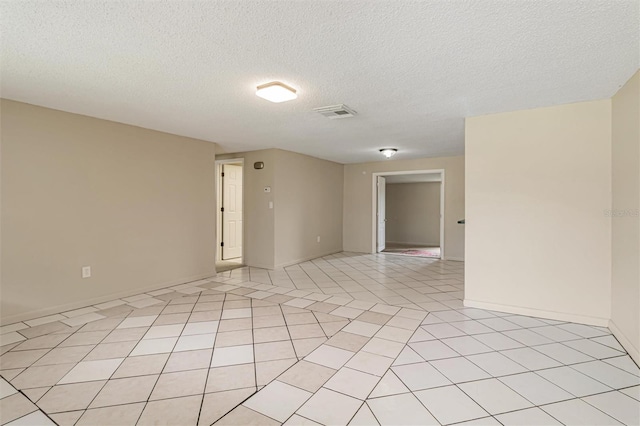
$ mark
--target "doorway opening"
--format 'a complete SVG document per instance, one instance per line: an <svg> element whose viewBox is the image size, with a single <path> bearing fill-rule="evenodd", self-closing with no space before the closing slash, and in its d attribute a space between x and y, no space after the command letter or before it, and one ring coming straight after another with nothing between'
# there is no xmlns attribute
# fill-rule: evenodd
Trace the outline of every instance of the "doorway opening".
<svg viewBox="0 0 640 426"><path fill-rule="evenodd" d="M444 170L425 170L373 173L373 192L372 221L373 225L372 252L379 253L440 259L444 259L444 189L445 181Z"/></svg>
<svg viewBox="0 0 640 426"><path fill-rule="evenodd" d="M217 200L217 242L216 269L218 273L244 266L243 198L243 177L244 163L243 159L216 160Z"/></svg>

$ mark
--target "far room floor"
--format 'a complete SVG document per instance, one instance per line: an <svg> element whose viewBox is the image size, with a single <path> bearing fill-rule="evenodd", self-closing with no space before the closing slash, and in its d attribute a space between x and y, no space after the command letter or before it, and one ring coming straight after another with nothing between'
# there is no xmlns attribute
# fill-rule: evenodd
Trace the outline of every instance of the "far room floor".
<svg viewBox="0 0 640 426"><path fill-rule="evenodd" d="M274 271L244 267L212 277L33 320L3 326L0 362L0 418L2 424L119 425L170 424L174 425L315 424L326 425L455 424L469 421L480 425L519 424L638 424L640 420L640 371L607 328L596 327L463 307L463 263L380 254L340 253Z"/></svg>
<svg viewBox="0 0 640 426"><path fill-rule="evenodd" d="M417 257L437 258L437 259L441 258L441 249L439 246L419 245L391 243L387 243L385 249L380 252L390 254L394 254Z"/></svg>

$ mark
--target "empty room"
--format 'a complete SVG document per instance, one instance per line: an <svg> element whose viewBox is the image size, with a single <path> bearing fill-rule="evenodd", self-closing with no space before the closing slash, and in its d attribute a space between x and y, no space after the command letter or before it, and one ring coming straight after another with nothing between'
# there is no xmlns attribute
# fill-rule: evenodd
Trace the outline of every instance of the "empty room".
<svg viewBox="0 0 640 426"><path fill-rule="evenodd" d="M351 0L69 1L9 0L0 2L0 425L72 426L188 425L389 425L640 425L640 0Z"/></svg>

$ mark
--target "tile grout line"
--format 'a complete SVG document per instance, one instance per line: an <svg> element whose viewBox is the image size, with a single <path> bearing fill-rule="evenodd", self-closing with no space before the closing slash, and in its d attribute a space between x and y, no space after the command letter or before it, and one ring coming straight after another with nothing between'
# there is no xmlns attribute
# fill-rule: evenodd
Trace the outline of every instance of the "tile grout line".
<svg viewBox="0 0 640 426"><path fill-rule="evenodd" d="M563 340L551 339L542 333L538 333L536 329L544 327L550 327L557 328L559 332L561 330L567 333L572 333L572 330L559 327L565 324L573 324L568 322L559 322L547 323L543 325L538 324L531 326L522 326L519 322L514 322L514 331L519 330L528 330L541 336L541 338L549 340L549 342L532 345L527 345L518 340L519 348L497 350L491 347L491 351L483 353L495 353L503 355L505 351L530 348L542 356L547 357L553 360L558 364L557 366L534 369L533 370L523 366L526 371L519 373L514 373L495 377L490 373L486 379L481 379L465 382L458 382L461 383L467 383L477 381L492 379L496 379L516 394L528 401L527 398L525 398L518 392L502 382L501 378L522 374L534 373L538 377L545 382L549 383L562 389L569 394L572 394L561 387L538 373L541 371L567 367L579 374L604 385L609 386L597 379L589 375L578 370L574 367L582 364L593 363L598 363L604 365L606 364L607 368L613 368L621 373L635 375L622 368L617 365L607 363L606 360L617 358L624 358L629 355L625 352L621 352L616 348L594 340L600 337L610 337L613 335L609 332L598 336L587 337L574 333L577 337L567 340ZM390 283L397 282L409 290L415 290L416 286L407 285L408 282L417 282L410 276L414 276L413 272L406 274L396 275L394 266L391 270L390 268L391 273L382 273L378 271L385 267L380 265L374 266L375 262L368 260L362 261L358 260L354 262L341 262L345 268L352 270L354 275L358 275L360 277L352 280L354 284L364 285L358 283L359 280L372 279L380 284L381 286L386 287L385 283L389 285L390 281L382 277L384 275L392 280ZM587 361L583 361L576 363L566 363L555 358L541 351L539 347L544 346L545 345L559 345L563 347L594 359L591 359ZM619 354L609 355L605 357L597 356L593 356L586 353L579 349L574 348L566 344L568 342L573 342L575 341L593 341L593 344L606 348L620 352ZM238 294L241 296L250 300L253 299L257 300L266 299L261 297L260 298L247 296L251 292L241 292L235 293L234 290L243 287L247 289L254 287L258 287L258 283L242 281L247 278L239 278L228 279L235 284L220 284L223 285L228 285L232 287L224 291L219 291L212 287L208 287L206 288L224 295L225 293L225 299L227 294ZM506 330L500 327L498 330L494 329L481 333L470 334L461 328L459 330L464 334L460 336L443 337L439 338L435 337L431 341L437 341L449 347L455 354L459 352L447 343L447 339L464 338L470 338L483 344L485 344L476 338L476 336L486 334L495 334L503 336L506 338L511 338L509 335L505 334L513 330ZM445 304L446 309L436 309L430 312L421 307L411 308L414 309L419 309L420 313L425 311L426 315L413 331L412 338L418 329L424 327L423 321L434 313L451 311L465 314L464 307L453 307L454 303L453 302L451 307ZM323 277L329 277L334 282L336 282L332 276L326 272L323 268L331 268L335 267L333 260L334 256L330 256L317 261L310 261L314 265L313 267L318 269L323 275ZM596 393L579 397L572 395L574 398L569 398L563 401L569 401L577 399L582 399L597 395L616 392L620 393L621 390L634 387L638 385L630 385L623 387L615 387L610 390ZM74 331L56 346L52 348L48 348L48 350L33 362L31 366L48 354L76 333L82 333L85 326L90 323L83 324L79 329ZM440 268L440 277L438 280L444 281L441 286L449 285L454 286L456 285L444 282L449 281L453 278L446 278L447 275L452 276L456 274L452 272L447 272L446 268ZM467 319L457 321L447 320L443 320L434 315L440 320L439 324L448 324L457 328L453 323L464 321L472 321L485 325L479 321L484 318L467 317ZM255 337L254 318L252 314L252 333L254 348L254 377L256 381L256 387L257 385L257 363L255 359ZM485 369L467 357L475 355L482 354L483 352L478 353L472 353L465 355L460 354L459 358L463 358L468 362L474 364L481 372ZM97 344L93 344L94 348L89 351L80 361L76 362L76 365L84 361L94 349L105 341L105 340L113 330L112 330L101 340ZM503 319L508 322L512 322L509 319L519 317L534 318L536 317L509 315L511 314L505 314L501 315L496 315L495 318ZM307 307L302 309L313 314L316 323L322 328L321 323L317 317L318 313L326 313L321 311L316 311ZM378 338L390 342L394 342L396 341L388 340L382 337L378 337L376 332L373 336L367 336L367 342L371 342L373 338ZM438 287L432 287L435 289L439 289L438 294L455 293L463 291L460 289L455 291L449 290L444 291L437 288ZM190 318L193 313L193 311L199 300L205 290L199 292L198 298L191 308ZM345 290L348 295L339 295L336 297L347 297L352 300L359 300L351 295L347 290L338 284L339 286ZM301 267L301 269L309 278L313 282L317 285L317 284L310 274L310 270ZM420 343L418 342L410 342L411 337L409 341L403 342L403 348L401 351L408 347L411 348L410 343ZM331 339L323 328L322 330L326 339L322 345L328 345L327 342ZM382 375L373 389L374 389L387 372L392 370L393 365L391 365ZM288 324L285 320L290 343L293 344L293 339L290 332ZM393 304L386 302L376 302L373 306L379 304L383 305L398 306L397 303ZM446 359L457 358L459 357L448 357L444 358L440 358L430 361L424 360L425 363L429 364L433 361L437 361L441 359ZM438 299L432 299L439 303L446 302L449 300L455 301L460 299L448 299L444 300ZM369 398L370 392L356 412L357 413L366 403ZM533 407L539 407L552 404L559 403L559 401L555 401L547 404L537 405L533 404ZM306 357L301 357L294 364L289 367L286 371L296 365ZM134 308L125 318L129 317L137 310L146 308ZM328 313L328 315L333 315L332 312L348 304L338 306ZM211 283L212 284L218 282L215 277L212 277L207 284ZM305 295L302 299L309 300L312 304L320 301L313 299L307 299ZM10 351L19 353L21 351L13 351L14 348L20 345L20 341L16 344L17 345L8 350ZM167 307L172 299L167 300L161 299L166 303L163 306ZM282 303L275 303L280 306L280 311L284 318L284 313L282 310ZM403 281L399 276L403 276L413 281ZM324 296L328 296L328 298L334 297L332 294L320 293ZM170 358L173 351L172 349L165 363L165 369L169 358ZM515 365L520 365L520 363L508 357ZM427 286L431 287L435 285L433 279ZM283 371L280 375L270 381L267 385L275 380L283 374L285 373ZM351 397L351 395L345 394L339 391L332 391L334 392ZM362 348L356 352L351 357L361 351L369 353ZM339 330L336 333L340 332L349 324L347 323ZM371 311L372 308L364 309L362 313ZM288 293L294 291L295 289L286 288ZM205 381L205 388L210 368L210 364L207 373L207 378ZM311 288L298 289L308 292ZM203 399L200 406L200 412L202 411L203 405ZM273 280L270 275L269 278L272 284L268 284L273 286ZM338 371L346 367L347 361ZM396 293L395 289L390 288L389 291ZM183 333L184 331L184 327L188 324L188 320L183 326ZM251 398L255 393L248 396L247 399ZM411 271L416 268L405 268ZM350 322L352 318L346 318L346 320ZM52 334L61 333L53 332L44 335ZM442 374L438 368L434 366L434 368ZM619 343L614 335L614 341ZM324 278L320 277L319 279L324 282ZM152 325L146 330L148 331L154 325ZM281 293L272 293L273 296ZM251 301L252 310L254 301ZM526 409L513 410L516 411L521 411ZM113 375L113 373L106 383L110 380ZM351 265L357 265L356 269ZM385 327L385 323L379 327ZM176 344L180 337L180 336L177 337ZM452 383L458 387L458 383ZM594 330L601 330L598 328L594 328ZM408 392L414 394L413 390ZM320 287L318 291L323 291ZM180 297L188 296L186 294ZM397 359L397 356L391 360ZM27 366L23 371L29 368ZM385 397L383 395L377 398ZM492 419L496 417L491 415ZM404 364L409 365L416 363ZM361 274L363 270L365 274ZM204 280L196 280L200 282ZM311 291L311 293L315 293L315 291ZM161 312L158 316L162 316ZM129 358L128 354L125 358ZM397 317L397 314L392 316ZM143 340L142 338L137 343ZM74 347L79 345L69 346ZM326 262L327 265L322 264ZM402 267L399 265L398 269ZM212 351L212 358L213 356L213 349ZM598 409L601 413L603 411ZM133 349L128 353L130 354ZM120 320L121 323L124 320ZM623 366L625 364L619 364ZM57 385L53 385L54 388ZM98 391L99 394L102 391ZM87 409L83 410L84 411L89 410ZM107 319L112 317L107 317Z"/></svg>
<svg viewBox="0 0 640 426"><path fill-rule="evenodd" d="M147 407L151 401L151 397L165 369L179 341L180 337L186 326L195 306L201 295L201 291L196 301L192 307L186 322L181 332L173 346L171 351L167 353L169 354L162 368L158 374L158 376L155 382L149 395L144 403L144 406L140 412L136 421L135 424L139 423L139 422L143 415ZM139 345L144 339L144 335L138 342ZM168 301L165 308L172 303ZM161 315L164 310L164 308L159 315L158 313L158 317ZM185 295L181 297L188 297L188 295ZM149 328L153 327L153 323ZM157 317L154 321L154 324L157 319ZM146 356L145 354L140 356ZM200 280L196 280L195 282ZM206 387L206 381L205 384ZM148 339L151 340L153 339ZM137 348L137 343L136 346Z"/></svg>
<svg viewBox="0 0 640 426"><path fill-rule="evenodd" d="M196 425L200 423L200 418L204 404L204 401L206 393L206 388L211 368L214 353L215 349L215 345L217 338L218 331L221 318L216 326L216 334L214 338L213 346L211 350L212 353L207 367L207 372L205 376L204 387L197 418L196 421ZM192 309L191 314L193 314L193 310L202 296L202 292L200 292L197 300ZM226 299L227 294L225 292L222 303L221 317L224 309L224 303ZM168 363L171 358L172 352L168 357L162 372L166 368L166 364ZM188 319L184 327L182 333L189 322L188 323ZM178 338L176 345L179 340ZM144 411L143 409L141 416ZM160 375L158 379L159 382ZM141 419L139 417L138 421ZM189 318L192 316L190 315Z"/></svg>

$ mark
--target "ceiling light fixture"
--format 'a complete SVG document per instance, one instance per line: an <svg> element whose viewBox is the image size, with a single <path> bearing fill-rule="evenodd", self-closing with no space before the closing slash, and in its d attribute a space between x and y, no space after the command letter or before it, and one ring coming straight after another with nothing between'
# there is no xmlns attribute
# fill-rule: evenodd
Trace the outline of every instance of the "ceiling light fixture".
<svg viewBox="0 0 640 426"><path fill-rule="evenodd" d="M394 148L386 148L378 150L388 159L395 155L396 154L398 150Z"/></svg>
<svg viewBox="0 0 640 426"><path fill-rule="evenodd" d="M257 86L256 95L271 102L278 103L287 101L292 100L297 98L296 90L278 81L272 82Z"/></svg>

